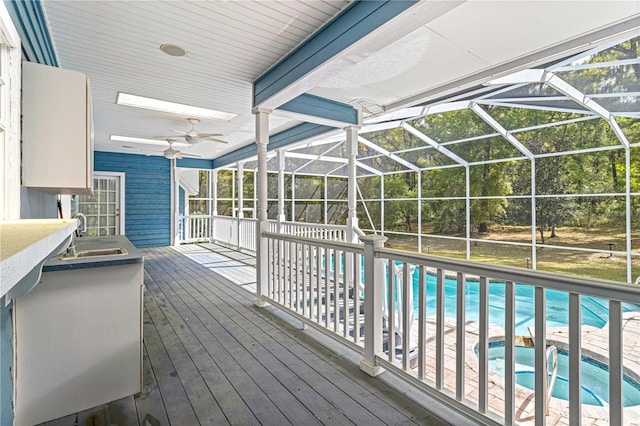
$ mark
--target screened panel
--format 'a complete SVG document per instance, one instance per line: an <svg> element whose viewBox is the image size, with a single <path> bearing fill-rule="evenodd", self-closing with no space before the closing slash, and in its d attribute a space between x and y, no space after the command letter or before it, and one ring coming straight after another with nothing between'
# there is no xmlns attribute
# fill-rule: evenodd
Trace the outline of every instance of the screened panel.
<svg viewBox="0 0 640 426"><path fill-rule="evenodd" d="M384 176L384 195L385 199L394 198L417 198L417 172L410 172L408 173L399 173Z"/></svg>
<svg viewBox="0 0 640 426"><path fill-rule="evenodd" d="M301 202L295 201L295 216L294 221L298 222L317 223L324 223L324 202Z"/></svg>
<svg viewBox="0 0 640 426"><path fill-rule="evenodd" d="M593 100L603 107L609 111L613 113L632 113L637 114L640 110L640 96L622 96L620 97L615 97L593 98Z"/></svg>
<svg viewBox="0 0 640 426"><path fill-rule="evenodd" d="M243 197L246 199L252 199L254 196L254 172L250 171L244 171L243 178Z"/></svg>
<svg viewBox="0 0 640 426"><path fill-rule="evenodd" d="M296 174L317 174L324 175L334 171L343 167L346 163L342 163L318 159L314 160L305 166L296 171Z"/></svg>
<svg viewBox="0 0 640 426"><path fill-rule="evenodd" d="M367 201L357 203L357 215L359 226L362 230L375 230L379 231L381 228L381 201Z"/></svg>
<svg viewBox="0 0 640 426"><path fill-rule="evenodd" d="M330 143L314 144L311 146L303 146L298 148L294 148L289 151L293 152L306 154L313 155L322 155L341 156L342 148L343 142L332 142Z"/></svg>
<svg viewBox="0 0 640 426"><path fill-rule="evenodd" d="M401 128L393 128L393 129L364 133L360 135L370 142L375 144L385 150L391 152L413 148L426 146L426 143Z"/></svg>
<svg viewBox="0 0 640 426"><path fill-rule="evenodd" d="M466 171L464 167L453 167L449 168L445 168L432 170L422 171L422 198L441 197L462 197L466 196Z"/></svg>
<svg viewBox="0 0 640 426"><path fill-rule="evenodd" d="M531 247L491 242L482 242L474 241L470 249L470 260L524 268L531 268L532 265L531 260L532 256Z"/></svg>
<svg viewBox="0 0 640 426"><path fill-rule="evenodd" d="M422 235L422 253L427 254L450 257L453 258L466 259L466 241L457 239L429 237L430 236Z"/></svg>
<svg viewBox="0 0 640 426"><path fill-rule="evenodd" d="M295 198L296 200L317 199L324 199L324 179L321 177L299 175L295 175Z"/></svg>
<svg viewBox="0 0 640 426"><path fill-rule="evenodd" d="M399 231L411 233L417 232L418 224L417 225L418 200L384 200L384 218L385 230Z"/></svg>
<svg viewBox="0 0 640 426"><path fill-rule="evenodd" d="M456 111L431 115L410 121L409 124L439 143L494 133L496 131L470 109Z"/></svg>
<svg viewBox="0 0 640 426"><path fill-rule="evenodd" d="M587 117L586 115L574 113L522 108L515 105L512 107L481 105L481 107L507 130L512 130L521 129L581 118Z"/></svg>
<svg viewBox="0 0 640 426"><path fill-rule="evenodd" d="M341 225L345 225L347 220L348 212L348 206L347 202L327 202L327 223L330 224Z"/></svg>
<svg viewBox="0 0 640 426"><path fill-rule="evenodd" d="M271 172L267 174L267 198L272 199L278 199L278 173L271 173ZM291 183L292 179L291 174L284 174L284 187L285 199L291 199Z"/></svg>
<svg viewBox="0 0 640 426"><path fill-rule="evenodd" d="M620 141L616 136L608 123L603 119L580 122L564 124L556 126L515 133L514 136L535 155L550 153L556 153L584 149L620 145Z"/></svg>
<svg viewBox="0 0 640 426"><path fill-rule="evenodd" d="M561 78L584 94L616 93L635 92L640 91L640 81L637 75L637 65L616 65L618 66L605 67L566 71L560 71L555 73Z"/></svg>
<svg viewBox="0 0 640 426"><path fill-rule="evenodd" d="M379 154L375 154L375 155L368 157L359 158L359 162L368 166L383 173L387 173L406 170L410 168L387 156Z"/></svg>
<svg viewBox="0 0 640 426"><path fill-rule="evenodd" d="M515 101L532 97L554 97L565 96L565 95L544 83L534 83L515 87L509 90L499 92L486 97L486 99L505 101L506 100Z"/></svg>
<svg viewBox="0 0 640 426"><path fill-rule="evenodd" d="M532 217L531 212L531 198L507 198L505 204L503 205L504 213L495 219L495 224L494 229L500 232L500 236L495 239L514 242L532 243L531 221Z"/></svg>
<svg viewBox="0 0 640 426"><path fill-rule="evenodd" d="M504 161L499 163L488 163L469 166L470 182L470 196L475 197L500 196L510 195L512 192L511 177L505 171L509 169L509 164Z"/></svg>
<svg viewBox="0 0 640 426"><path fill-rule="evenodd" d="M424 147L426 148L396 153L397 156L420 168L427 168L448 165L457 164L456 161L450 158L431 147Z"/></svg>
<svg viewBox="0 0 640 426"><path fill-rule="evenodd" d="M490 233L495 223L503 219L506 213L508 202L505 198L493 198L489 199L474 199L470 201L471 223L471 231L483 234Z"/></svg>
<svg viewBox="0 0 640 426"><path fill-rule="evenodd" d="M381 176L372 176L370 177L362 177L357 179L357 184L363 199L381 199Z"/></svg>
<svg viewBox="0 0 640 426"><path fill-rule="evenodd" d="M553 272L611 280L627 282L626 273L626 263L614 258L609 258L607 254L599 253L593 253L564 249L546 248L539 251L537 255L537 269L543 271Z"/></svg>
<svg viewBox="0 0 640 426"><path fill-rule="evenodd" d="M497 136L484 139L446 145L448 149L466 161L471 163L476 162L487 161L501 159L521 157L524 155L512 144L507 140L501 136Z"/></svg>
<svg viewBox="0 0 640 426"><path fill-rule="evenodd" d="M422 233L446 236L464 237L466 229L466 204L465 200L431 200L427 201L422 201Z"/></svg>
<svg viewBox="0 0 640 426"><path fill-rule="evenodd" d="M220 199L217 203L217 209L218 215L223 216L232 216L233 214L232 202L230 201L220 201Z"/></svg>
<svg viewBox="0 0 640 426"><path fill-rule="evenodd" d="M630 186L631 192L640 192L640 146L630 148L630 162L631 166L630 173ZM640 127L637 128L640 130Z"/></svg>
<svg viewBox="0 0 640 426"><path fill-rule="evenodd" d="M610 150L541 158L536 159L536 195L563 194L590 194L617 193L625 191L625 158L626 154L623 149Z"/></svg>
<svg viewBox="0 0 640 426"><path fill-rule="evenodd" d="M327 178L327 187L326 191L327 195L327 199L332 200L338 199L342 199L346 200L348 195L348 183L347 179L337 178Z"/></svg>
<svg viewBox="0 0 640 426"><path fill-rule="evenodd" d="M216 189L218 198L232 198L233 194L233 178L235 174L232 170L219 170L217 180L217 187Z"/></svg>

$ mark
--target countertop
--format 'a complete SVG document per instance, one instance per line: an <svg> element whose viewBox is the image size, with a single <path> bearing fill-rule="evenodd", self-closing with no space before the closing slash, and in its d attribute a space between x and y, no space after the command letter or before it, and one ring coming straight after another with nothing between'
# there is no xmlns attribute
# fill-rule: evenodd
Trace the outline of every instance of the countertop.
<svg viewBox="0 0 640 426"><path fill-rule="evenodd" d="M24 279L25 279L37 269L39 272L39 267L44 260L64 249L69 237L76 229L78 222L74 219L30 219L26 220L6 221L0 222L0 297L3 296ZM32 282L28 286L35 284L36 277Z"/></svg>
<svg viewBox="0 0 640 426"><path fill-rule="evenodd" d="M69 258L71 259L62 259L58 256L50 259L44 264L43 272L61 271L70 270L140 263L144 263L144 258L140 251L124 236L111 236L107 237L79 237L74 239L76 251L118 248L124 248L128 254Z"/></svg>

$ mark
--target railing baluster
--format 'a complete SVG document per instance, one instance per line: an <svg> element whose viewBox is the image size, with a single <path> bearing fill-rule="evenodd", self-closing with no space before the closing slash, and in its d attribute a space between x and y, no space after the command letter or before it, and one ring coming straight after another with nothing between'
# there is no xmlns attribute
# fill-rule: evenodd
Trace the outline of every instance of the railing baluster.
<svg viewBox="0 0 640 426"><path fill-rule="evenodd" d="M328 248L325 251L325 277L323 293L323 306L325 321L325 327L329 329L329 292L331 279L332 259L332 250Z"/></svg>
<svg viewBox="0 0 640 426"><path fill-rule="evenodd" d="M444 373L444 303L445 281L445 271L441 269L437 269L436 298L436 364L435 368L436 382L436 387L439 391L443 389Z"/></svg>
<svg viewBox="0 0 640 426"><path fill-rule="evenodd" d="M354 342L359 344L361 335L360 332L360 281L361 283L360 274L361 255L354 255L354 265L353 295L354 315Z"/></svg>
<svg viewBox="0 0 640 426"><path fill-rule="evenodd" d="M267 274L268 278L267 289L267 294L270 294L270 289L273 285L274 275L273 276L274 270L273 263L275 254L273 249L274 241L273 239L268 239L267 242L269 248L268 253L269 253L267 261L267 269L268 267Z"/></svg>
<svg viewBox="0 0 640 426"><path fill-rule="evenodd" d="M609 300L609 399L609 424L614 425L623 425L623 401L622 396L623 374L623 347L622 324L622 316L621 301Z"/></svg>
<svg viewBox="0 0 640 426"><path fill-rule="evenodd" d="M515 399L514 395L515 383L515 359L514 355L515 337L515 285L511 280L505 283L505 375L505 426L513 426L515 423Z"/></svg>
<svg viewBox="0 0 640 426"><path fill-rule="evenodd" d="M321 316L320 293L321 284L322 268L322 260L326 256L323 248L316 246L316 248L318 255L316 259L316 295L315 299L316 307L316 321L319 325L321 322Z"/></svg>
<svg viewBox="0 0 640 426"><path fill-rule="evenodd" d="M582 353L581 344L581 306L580 295L576 293L570 293L569 298L569 322L568 326L569 330L569 421L571 425L580 426L582 418L581 395L581 357Z"/></svg>
<svg viewBox="0 0 640 426"><path fill-rule="evenodd" d="M299 296L300 304L300 311L303 316L307 317L306 297L307 279L308 269L308 265L306 260L307 252L307 244L301 244L301 259L302 263L301 268L301 281L300 279L301 287L301 292Z"/></svg>
<svg viewBox="0 0 640 426"><path fill-rule="evenodd" d="M334 332L338 333L339 315L339 289L340 285L339 279L342 260L341 259L341 251L336 250L335 253L334 267L335 273L334 271L333 304L333 311L334 319L333 323L334 327Z"/></svg>
<svg viewBox="0 0 640 426"><path fill-rule="evenodd" d="M407 370L409 367L410 335L411 322L410 303L410 264L403 262L402 287L402 366L403 370Z"/></svg>
<svg viewBox="0 0 640 426"><path fill-rule="evenodd" d="M348 307L349 301L349 280L345 273L345 277L343 281L343 337L347 338L348 334L349 320L349 312ZM345 262L347 261L347 257L349 257L352 263L356 254L345 251L344 254Z"/></svg>
<svg viewBox="0 0 640 426"><path fill-rule="evenodd" d="M465 381L465 297L466 289L465 276L463 273L457 272L456 317L456 399L461 401L464 399Z"/></svg>
<svg viewBox="0 0 640 426"><path fill-rule="evenodd" d="M536 425L546 425L547 403L548 373L546 355L546 291L544 287L535 286L535 335L534 339L535 353L535 421Z"/></svg>
<svg viewBox="0 0 640 426"><path fill-rule="evenodd" d="M389 362L393 362L395 357L395 309L394 305L395 291L395 279L394 262L390 258L388 261L387 280L387 303L388 301L387 324L388 358Z"/></svg>
<svg viewBox="0 0 640 426"><path fill-rule="evenodd" d="M418 315L419 319L418 328L418 378L423 381L425 377L426 353L426 292L425 269L424 265L419 265L418 274L419 290L418 297L419 309Z"/></svg>
<svg viewBox="0 0 640 426"><path fill-rule="evenodd" d="M488 318L488 286L487 277L481 276L479 283L479 342L478 346L479 350L479 355L478 359L479 363L479 402L478 406L481 413L486 413L488 408Z"/></svg>

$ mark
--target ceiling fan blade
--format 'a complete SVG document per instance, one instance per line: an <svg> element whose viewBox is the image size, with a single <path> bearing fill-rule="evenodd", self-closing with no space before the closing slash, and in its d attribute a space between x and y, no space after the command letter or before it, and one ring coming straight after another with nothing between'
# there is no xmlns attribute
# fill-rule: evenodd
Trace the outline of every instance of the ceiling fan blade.
<svg viewBox="0 0 640 426"><path fill-rule="evenodd" d="M208 141L220 143L225 144L230 143L227 141L215 138L207 138L206 141Z"/></svg>
<svg viewBox="0 0 640 426"><path fill-rule="evenodd" d="M191 157L198 158L202 158L202 156L200 155L184 153L185 152L181 152L180 155L184 157Z"/></svg>
<svg viewBox="0 0 640 426"><path fill-rule="evenodd" d="M223 134L217 133L198 133L198 137L201 138L206 138L218 136L223 136Z"/></svg>

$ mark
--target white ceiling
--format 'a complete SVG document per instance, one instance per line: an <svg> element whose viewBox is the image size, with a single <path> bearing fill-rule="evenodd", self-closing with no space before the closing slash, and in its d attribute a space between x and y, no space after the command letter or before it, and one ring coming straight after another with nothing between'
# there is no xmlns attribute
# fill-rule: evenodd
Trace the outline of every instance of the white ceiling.
<svg viewBox="0 0 640 426"><path fill-rule="evenodd" d="M202 120L197 127L199 131L223 133L229 145L206 143L189 148L189 152L212 158L254 141L254 119L252 113L252 82L349 4L347 0L313 1L78 1L44 0L43 4L61 68L83 71L91 78L94 108L96 150L132 152L109 140L109 134L115 134L147 138L170 134L170 130L188 130L187 117L116 105L116 95L119 91L239 114L232 121ZM590 42L605 36L607 27L623 28L619 23L640 16L640 1L478 1L460 2L431 0L421 2L344 52L306 83L314 94L344 102L361 100L393 109L426 101L440 94L484 82L490 77L584 50ZM181 58L166 56L158 48L163 43L179 44L190 53ZM298 123L273 113L270 125L273 133Z"/></svg>

